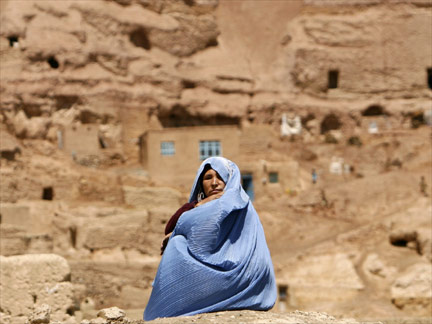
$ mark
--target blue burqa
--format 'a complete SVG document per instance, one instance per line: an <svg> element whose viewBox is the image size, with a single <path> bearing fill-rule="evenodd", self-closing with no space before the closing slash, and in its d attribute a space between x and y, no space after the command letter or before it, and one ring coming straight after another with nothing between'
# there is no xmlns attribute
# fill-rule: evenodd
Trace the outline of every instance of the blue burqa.
<svg viewBox="0 0 432 324"><path fill-rule="evenodd" d="M183 213L178 221L163 255L153 285L153 289L147 306L144 313L144 320L152 320L159 317L172 317L227 310L247 309L252 310L267 310L273 307L276 299L276 287L273 266L260 220L248 196L241 187L240 172L236 164L222 157L212 157L203 161L197 173L190 197L189 202L196 201L201 191L202 173L208 166L217 171L226 185L223 196Z"/></svg>

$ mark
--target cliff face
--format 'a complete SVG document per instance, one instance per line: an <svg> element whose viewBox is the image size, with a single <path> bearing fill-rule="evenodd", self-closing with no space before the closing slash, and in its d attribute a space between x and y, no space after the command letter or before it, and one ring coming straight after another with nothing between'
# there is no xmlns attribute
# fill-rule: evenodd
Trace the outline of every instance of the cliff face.
<svg viewBox="0 0 432 324"><path fill-rule="evenodd" d="M254 204L262 220L274 262L281 298L276 310L289 311L297 309L323 311L338 315L384 317L421 316L430 314L431 210L431 153L430 138L432 86L432 5L430 0L306 0L302 1L208 0L4 0L0 2L1 208L1 254L8 256L30 253L57 253L69 259L76 306L88 299L97 309L115 305L127 309L144 308L159 260L159 247L165 222L187 198L190 184L178 184L174 179L170 185L158 187L140 163L140 137L145 131L179 126L238 125L242 135L239 141L243 161L260 164L260 177L255 180L263 187ZM284 115L290 120L297 116L302 128L300 136L282 137L279 126ZM279 169L279 183L270 183L268 175L273 169ZM317 184L311 182L311 169L317 170Z"/></svg>
<svg viewBox="0 0 432 324"><path fill-rule="evenodd" d="M353 3L349 1L327 6L319 2L278 1L270 5L252 1L148 1L94 1L87 3L71 1L2 1L1 51L2 55L2 116L10 132L21 138L57 140L59 128L72 124L95 124L105 143L131 162L138 160L136 139L150 127L172 126L175 119L194 119L196 124L220 123L216 116L224 116L224 122L235 123L245 118L258 123L272 121L276 124L281 113L289 109L306 116L313 105L323 112L330 108L350 112L366 109L371 103L378 103L395 112L426 108L430 95L427 82L431 53L430 8L428 2L402 1L390 4L384 1ZM329 89L329 73L334 80L337 89Z"/></svg>

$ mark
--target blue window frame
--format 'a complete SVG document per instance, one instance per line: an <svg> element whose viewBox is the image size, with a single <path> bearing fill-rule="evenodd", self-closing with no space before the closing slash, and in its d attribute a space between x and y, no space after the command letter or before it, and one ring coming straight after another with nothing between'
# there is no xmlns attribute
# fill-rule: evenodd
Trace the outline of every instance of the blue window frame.
<svg viewBox="0 0 432 324"><path fill-rule="evenodd" d="M199 146L199 152L200 160L204 160L209 157L216 156L220 156L221 154L221 148L220 141L200 141Z"/></svg>
<svg viewBox="0 0 432 324"><path fill-rule="evenodd" d="M175 154L175 143L172 141L165 141L161 142L161 155L168 156L176 155Z"/></svg>

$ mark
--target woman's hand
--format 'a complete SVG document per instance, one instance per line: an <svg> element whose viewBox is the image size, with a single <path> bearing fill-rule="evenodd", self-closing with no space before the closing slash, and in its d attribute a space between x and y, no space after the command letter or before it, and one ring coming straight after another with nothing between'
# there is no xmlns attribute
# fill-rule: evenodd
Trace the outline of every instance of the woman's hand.
<svg viewBox="0 0 432 324"><path fill-rule="evenodd" d="M164 237L164 238L161 244L161 248L160 246L161 251L161 255L162 255L168 243L170 237L172 233L172 232L168 234Z"/></svg>
<svg viewBox="0 0 432 324"><path fill-rule="evenodd" d="M212 195L208 197L207 197L196 204L195 207L197 207L204 204L216 199L220 198L224 193L223 191L221 192L220 192L216 194Z"/></svg>

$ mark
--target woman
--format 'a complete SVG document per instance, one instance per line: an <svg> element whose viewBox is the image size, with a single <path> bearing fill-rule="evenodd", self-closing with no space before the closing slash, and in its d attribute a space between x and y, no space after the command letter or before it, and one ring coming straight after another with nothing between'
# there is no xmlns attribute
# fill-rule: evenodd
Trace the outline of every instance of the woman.
<svg viewBox="0 0 432 324"><path fill-rule="evenodd" d="M244 309L259 310L267 310L273 307L276 297L276 290L273 267L259 218L248 196L241 187L239 169L233 162L221 157L213 157L205 160L198 170L188 203L195 207L183 212L176 223L165 250L153 284L153 290L144 314L144 320L150 320L160 317L170 317L226 310Z"/></svg>

